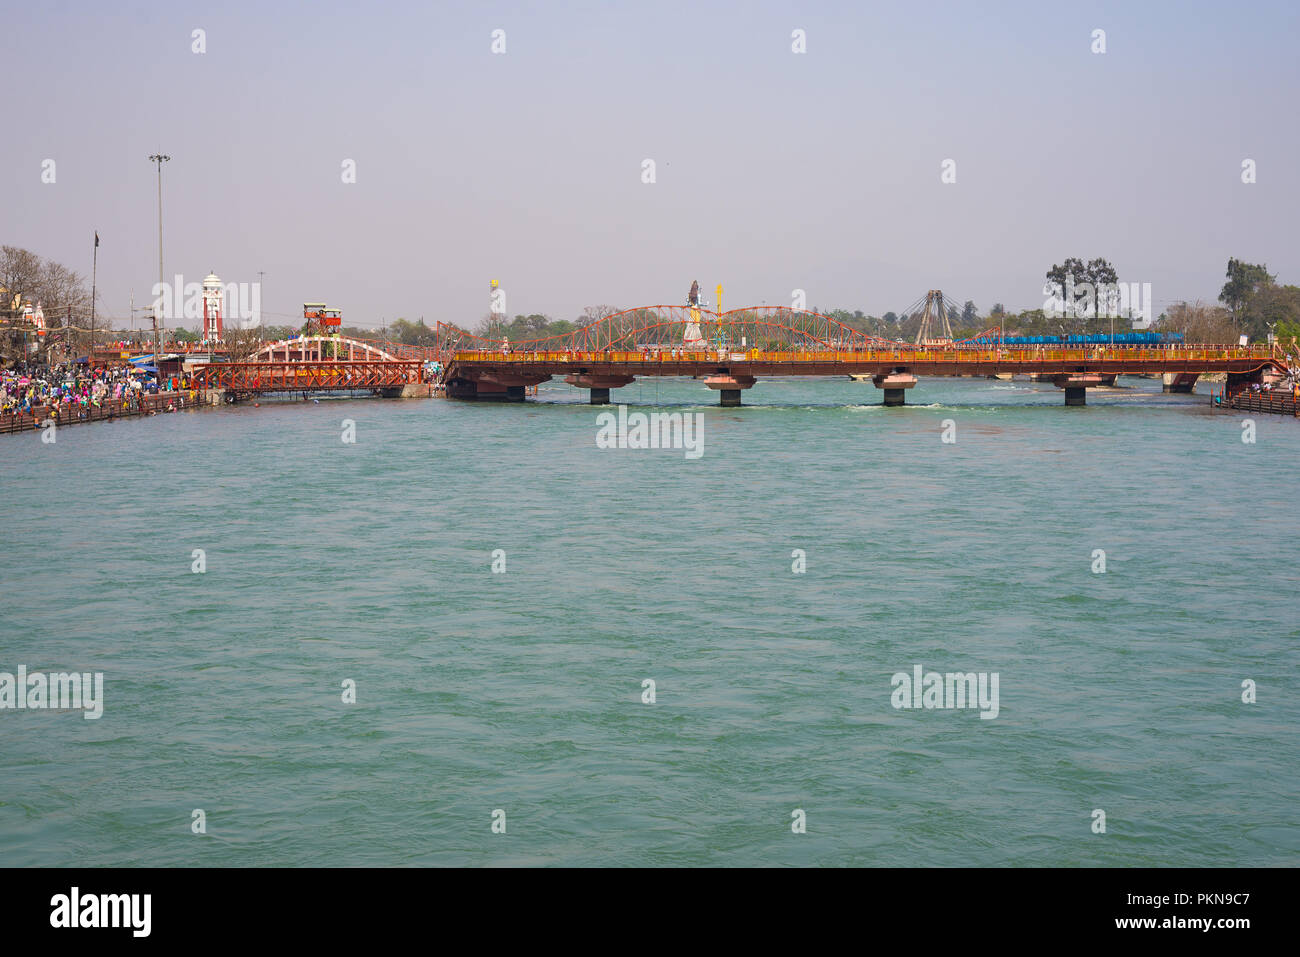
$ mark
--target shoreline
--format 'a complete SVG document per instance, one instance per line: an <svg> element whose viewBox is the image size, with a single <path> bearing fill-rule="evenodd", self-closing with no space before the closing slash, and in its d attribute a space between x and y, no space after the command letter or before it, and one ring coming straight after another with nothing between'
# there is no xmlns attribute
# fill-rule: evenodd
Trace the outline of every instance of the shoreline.
<svg viewBox="0 0 1300 957"><path fill-rule="evenodd" d="M53 420L56 427L102 421L113 421L120 418L145 417L167 413L167 406L174 403L176 412L202 407L204 403L202 394L191 390L159 393L141 396L137 403L122 399L105 401L98 406L92 405L85 407L68 405L66 411L52 406L42 406L39 415L33 412L0 414L0 434L14 433L43 429Z"/></svg>
<svg viewBox="0 0 1300 957"><path fill-rule="evenodd" d="M248 400L232 403L223 402L224 390L186 390L144 395L139 405L130 404L126 399L106 401L99 406L77 407L75 416L61 410L58 414L52 415L53 407L43 405L39 414L27 413L12 413L0 414L0 434L7 434L37 431L46 427L52 417L57 427L167 414L167 404L175 403L174 413L221 408L227 405L248 405ZM338 394L345 399L366 398L434 398L436 394L403 396L359 395L353 392ZM283 393L293 397L289 402L298 402L297 393ZM269 395L261 395L260 399L266 400Z"/></svg>

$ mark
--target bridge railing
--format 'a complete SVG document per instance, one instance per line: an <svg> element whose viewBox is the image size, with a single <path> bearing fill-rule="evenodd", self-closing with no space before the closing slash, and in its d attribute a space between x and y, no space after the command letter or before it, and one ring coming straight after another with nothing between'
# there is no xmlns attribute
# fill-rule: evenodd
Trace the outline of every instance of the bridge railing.
<svg viewBox="0 0 1300 957"><path fill-rule="evenodd" d="M1100 362L1151 363L1185 362L1191 364L1203 362L1248 359L1268 360L1271 356L1268 346L1226 347L1099 347L1055 348L1043 346L991 348L943 348L900 345L897 349L809 350L776 352L753 349L722 350L659 346L637 350L569 351L458 350L454 354L455 361L523 364L604 362L625 363L666 361L683 362L847 363L888 361L903 364L910 362L950 362L957 365L1007 362L1056 364L1065 363L1091 364Z"/></svg>
<svg viewBox="0 0 1300 957"><path fill-rule="evenodd" d="M222 389L244 392L289 392L389 388L423 382L422 362L415 361L372 360L338 360L334 361L289 361L234 363L215 363L196 370L191 378L197 389Z"/></svg>

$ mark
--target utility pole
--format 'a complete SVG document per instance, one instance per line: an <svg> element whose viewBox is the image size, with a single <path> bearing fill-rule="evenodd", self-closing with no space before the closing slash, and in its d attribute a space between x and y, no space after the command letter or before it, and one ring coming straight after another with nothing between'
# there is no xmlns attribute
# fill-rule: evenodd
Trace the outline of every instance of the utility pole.
<svg viewBox="0 0 1300 957"><path fill-rule="evenodd" d="M94 236L92 276L92 293L90 339L90 345L88 355L88 371L93 371L93 353L95 342L95 308L97 273L97 250L99 243L99 237L95 229Z"/></svg>
<svg viewBox="0 0 1300 957"><path fill-rule="evenodd" d="M163 258L163 230L162 207L161 178L161 165L172 158L168 155L157 153L149 156L150 161L155 162L157 166L159 230L159 286L164 285ZM158 319L156 307L153 311L154 353L154 365L157 369L161 350L160 349Z"/></svg>

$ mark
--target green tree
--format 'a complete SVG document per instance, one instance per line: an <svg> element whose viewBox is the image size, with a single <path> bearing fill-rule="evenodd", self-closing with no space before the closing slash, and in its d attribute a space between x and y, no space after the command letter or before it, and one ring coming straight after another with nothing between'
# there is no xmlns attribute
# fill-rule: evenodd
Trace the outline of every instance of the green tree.
<svg viewBox="0 0 1300 957"><path fill-rule="evenodd" d="M1268 273L1265 265L1251 264L1230 257L1226 271L1227 281L1222 288L1219 300L1225 304L1235 317L1239 317L1242 311L1248 304L1260 286L1270 284L1274 281L1274 277Z"/></svg>
<svg viewBox="0 0 1300 957"><path fill-rule="evenodd" d="M1090 315L1069 315L1062 324L1070 331L1080 333L1101 331L1108 326L1108 321L1101 320L1103 315L1113 315L1119 304L1114 286L1118 281L1117 272L1106 259L1098 258L1085 262L1077 258L1067 258L1063 264L1055 265L1046 272L1046 278L1051 282L1059 285L1063 296L1069 284L1077 288L1087 283L1093 286L1094 305ZM1086 301L1076 300L1076 304L1086 309Z"/></svg>
<svg viewBox="0 0 1300 957"><path fill-rule="evenodd" d="M1275 330L1276 339L1283 347L1292 352L1300 348L1300 321L1280 321Z"/></svg>
<svg viewBox="0 0 1300 957"><path fill-rule="evenodd" d="M1243 328L1255 338L1262 339L1270 332L1276 334L1277 327L1300 320L1300 287L1293 285L1278 285L1274 283L1268 283L1261 286L1251 298L1243 320Z"/></svg>

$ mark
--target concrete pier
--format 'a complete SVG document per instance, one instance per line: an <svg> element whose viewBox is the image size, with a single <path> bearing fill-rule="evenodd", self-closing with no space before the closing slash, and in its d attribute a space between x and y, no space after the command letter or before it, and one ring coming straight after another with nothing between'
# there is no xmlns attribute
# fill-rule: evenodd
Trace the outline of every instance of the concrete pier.
<svg viewBox="0 0 1300 957"><path fill-rule="evenodd" d="M536 376L512 376L502 375L495 377L481 376L475 379L456 377L448 378L445 382L445 395L450 398L476 400L524 402L528 389L550 378L550 375Z"/></svg>
<svg viewBox="0 0 1300 957"><path fill-rule="evenodd" d="M896 372L888 375L872 377L873 384L884 392L884 405L888 407L897 407L905 405L905 390L913 388L918 381L915 375L905 372Z"/></svg>
<svg viewBox="0 0 1300 957"><path fill-rule="evenodd" d="M400 387L379 390L379 394L385 398L427 398L433 395L432 385L428 383L408 383Z"/></svg>
<svg viewBox="0 0 1300 957"><path fill-rule="evenodd" d="M742 405L741 396L742 390L750 388L754 385L756 380L753 376L741 375L735 376L728 374L718 374L705 378L706 387L719 391L720 397L720 407L738 407Z"/></svg>
<svg viewBox="0 0 1300 957"><path fill-rule="evenodd" d="M585 373L575 373L565 376L565 382L573 386L590 389L590 404L595 405L609 404L611 400L610 393L612 389L623 387L636 380L634 376L604 375Z"/></svg>
<svg viewBox="0 0 1300 957"><path fill-rule="evenodd" d="M1065 406L1086 406L1086 388L1106 385L1107 376L1093 373L1074 373L1054 376L1053 380L1056 386L1065 391Z"/></svg>

